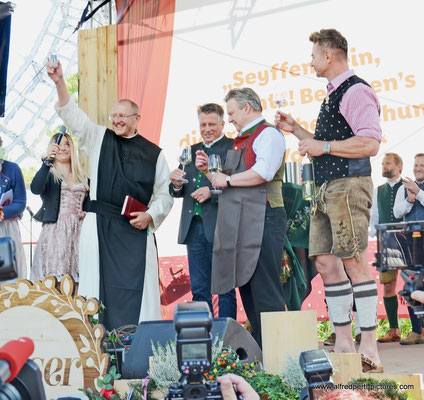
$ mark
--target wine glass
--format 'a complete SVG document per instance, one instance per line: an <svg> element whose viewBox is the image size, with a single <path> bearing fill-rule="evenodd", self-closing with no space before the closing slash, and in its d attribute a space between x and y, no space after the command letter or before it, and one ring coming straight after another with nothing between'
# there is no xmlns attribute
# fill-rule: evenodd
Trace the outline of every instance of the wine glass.
<svg viewBox="0 0 424 400"><path fill-rule="evenodd" d="M222 171L221 160L219 155L217 154L211 154L209 157L208 171L212 174L221 172ZM216 194L221 194L222 190L214 188L210 190L211 193Z"/></svg>
<svg viewBox="0 0 424 400"><path fill-rule="evenodd" d="M273 101L278 107L279 108L287 104L287 92L276 90L272 95Z"/></svg>
<svg viewBox="0 0 424 400"><path fill-rule="evenodd" d="M190 146L186 146L183 150L181 154L178 158L179 163L183 166L182 169L183 173L186 165L190 164L192 160L192 155L191 148ZM188 183L188 180L184 178L179 178L175 180L181 183Z"/></svg>

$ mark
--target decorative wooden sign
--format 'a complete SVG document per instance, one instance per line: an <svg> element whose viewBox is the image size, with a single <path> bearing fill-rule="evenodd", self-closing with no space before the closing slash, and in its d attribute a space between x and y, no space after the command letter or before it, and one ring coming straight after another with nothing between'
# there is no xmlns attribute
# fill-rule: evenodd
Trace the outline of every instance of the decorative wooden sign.
<svg viewBox="0 0 424 400"><path fill-rule="evenodd" d="M31 359L37 363L42 373L47 399L55 399L58 395L68 393L78 393L79 388L95 388L97 378L106 375L110 357L102 352L102 341L105 333L103 326L99 324L94 326L89 320L89 316L95 315L99 308L98 301L93 298L86 300L82 297L74 295L75 288L73 279L69 275L65 275L60 284L60 289L56 288L57 284L56 277L48 276L42 281L31 282L26 280L20 280L15 284L5 283L1 285L0 298L0 346L11 340L21 337L29 337L34 341L35 349Z"/></svg>

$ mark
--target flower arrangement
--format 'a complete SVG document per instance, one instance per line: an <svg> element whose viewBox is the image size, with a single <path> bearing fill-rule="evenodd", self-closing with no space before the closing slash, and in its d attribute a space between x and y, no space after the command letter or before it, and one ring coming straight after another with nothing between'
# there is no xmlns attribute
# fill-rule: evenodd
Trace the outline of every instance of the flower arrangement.
<svg viewBox="0 0 424 400"><path fill-rule="evenodd" d="M116 373L116 367L112 366L109 371L102 379L98 378L96 382L99 389L100 387L100 393L95 392L91 389L79 389L91 400L101 400L105 399L112 400L120 400L119 396L116 392L113 386L113 381L121 378L121 375Z"/></svg>
<svg viewBox="0 0 424 400"><path fill-rule="evenodd" d="M283 376L270 374L262 370L262 366L260 362L252 363L242 363L239 359L239 357L235 351L230 348L224 350L213 359L211 371L207 375L207 379L214 380L219 376L228 373L232 373L244 377L246 380L263 399L274 400L295 400L299 399L299 393L283 380Z"/></svg>
<svg viewBox="0 0 424 400"><path fill-rule="evenodd" d="M260 362L248 363L241 362L236 352L230 348L222 348L222 342L216 337L212 347L212 365L209 373L205 374L205 378L214 382L218 377L227 373L232 373L243 377L260 396L262 400L299 400L300 392L307 384L300 367L297 357L288 355L285 367L280 375L271 374L264 371ZM140 382L131 384L131 399L138 400L149 400L157 398L154 393L155 389L162 396L167 392L170 385L180 379L180 374L177 367L176 343L172 341L163 346L159 344L156 348L152 342L153 355L149 372L150 376ZM358 399L379 400L387 399L394 400L411 400L410 394L399 389L369 390L346 390L342 391L336 390L323 392L318 400ZM91 389L81 389L90 400L119 400L127 398L127 394L116 394L113 384L115 380L120 379L120 374L116 374L116 367L112 366L108 373L103 378L96 381L100 392L96 392ZM370 388L382 384L392 387L398 386L395 381L379 381L372 379L357 379L348 383L354 385L366 385Z"/></svg>

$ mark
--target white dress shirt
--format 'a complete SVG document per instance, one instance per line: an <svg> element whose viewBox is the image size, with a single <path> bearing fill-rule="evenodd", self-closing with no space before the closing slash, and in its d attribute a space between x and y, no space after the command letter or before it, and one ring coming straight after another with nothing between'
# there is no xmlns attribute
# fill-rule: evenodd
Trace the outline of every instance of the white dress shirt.
<svg viewBox="0 0 424 400"><path fill-rule="evenodd" d="M260 175L266 181L272 181L276 173L281 166L285 154L286 146L286 142L283 134L276 127L267 127L257 136L252 145L253 150L256 155L256 163L250 168ZM244 127L241 131L238 136L242 136L242 133L258 123L265 118L261 116Z"/></svg>
<svg viewBox="0 0 424 400"><path fill-rule="evenodd" d="M410 212L414 204L415 203L410 203L405 195L405 189L404 185L399 187L396 197L393 211L395 218L401 218ZM420 189L420 190L416 196L416 201L419 201L424 207L424 191Z"/></svg>

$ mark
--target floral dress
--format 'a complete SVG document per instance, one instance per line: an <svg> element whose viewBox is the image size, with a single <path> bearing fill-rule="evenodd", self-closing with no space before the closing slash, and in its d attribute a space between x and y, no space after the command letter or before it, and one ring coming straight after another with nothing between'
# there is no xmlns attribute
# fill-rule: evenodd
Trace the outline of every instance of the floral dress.
<svg viewBox="0 0 424 400"><path fill-rule="evenodd" d="M44 223L34 254L33 264L31 272L31 281L40 280L49 275L55 275L60 281L65 274L70 274L77 283L79 280L78 253L80 230L85 213L81 210L87 191L81 182L72 188L62 181L61 186L61 195L58 219L56 223Z"/></svg>

